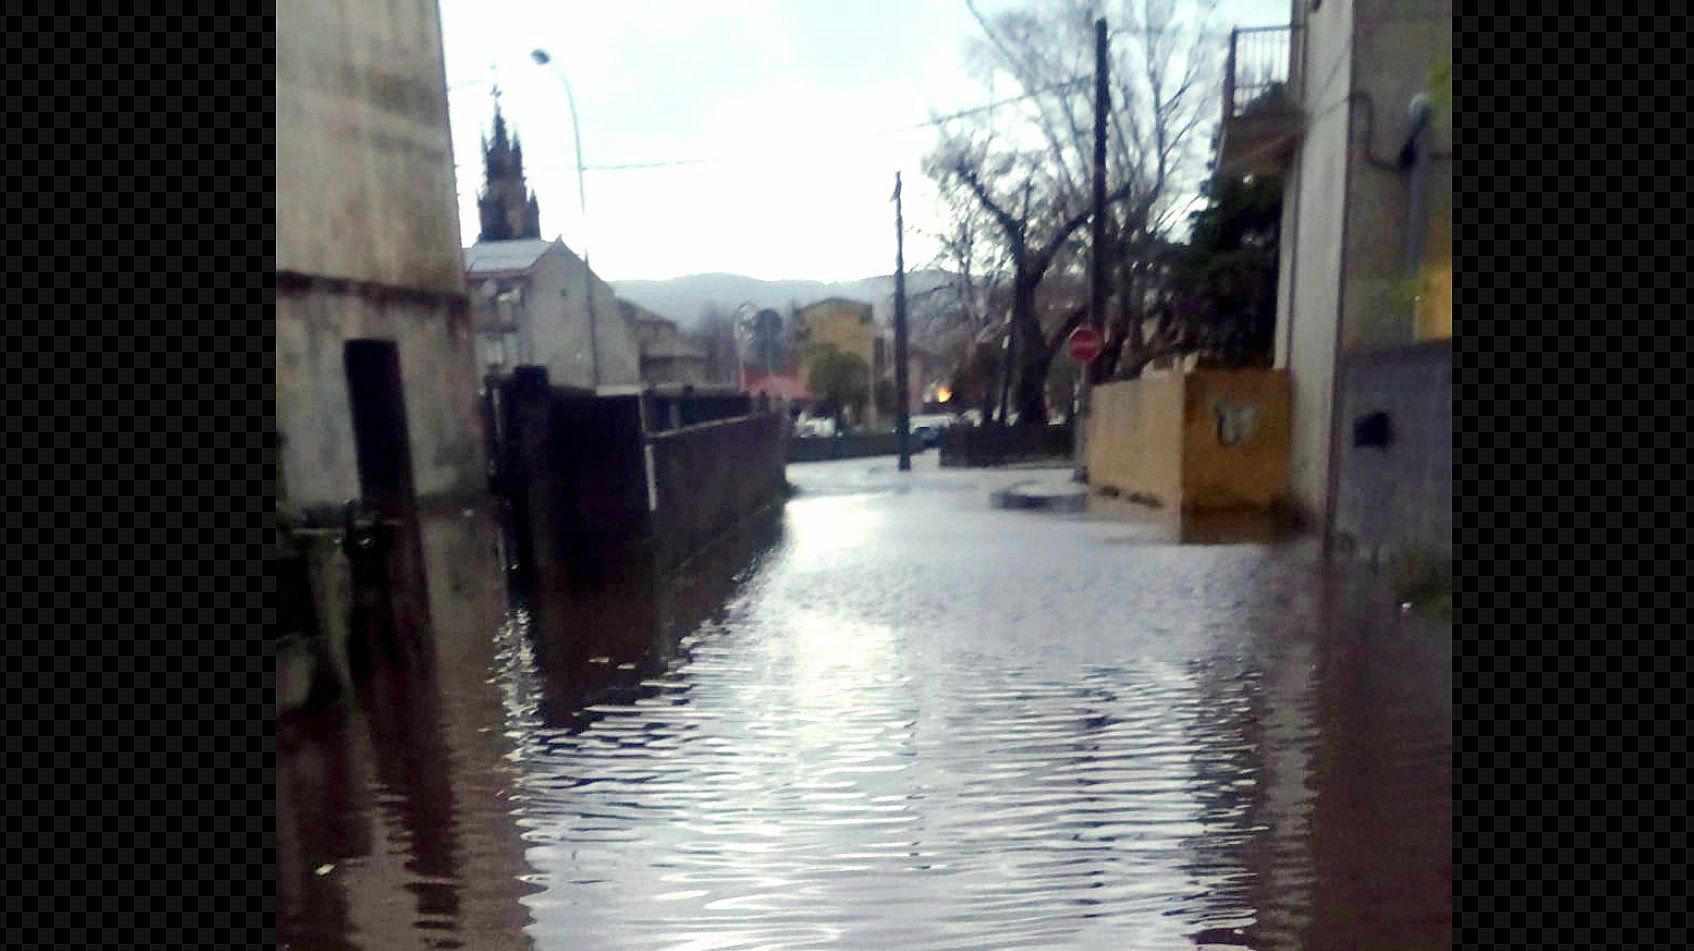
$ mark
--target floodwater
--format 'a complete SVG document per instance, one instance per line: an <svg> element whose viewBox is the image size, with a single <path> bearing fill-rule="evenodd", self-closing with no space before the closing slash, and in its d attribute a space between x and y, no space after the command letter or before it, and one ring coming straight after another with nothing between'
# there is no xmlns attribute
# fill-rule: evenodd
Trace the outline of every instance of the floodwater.
<svg viewBox="0 0 1694 951"><path fill-rule="evenodd" d="M381 675L336 713L283 725L278 755L279 931L284 947L799 948L1448 948L1451 937L1451 641L1397 611L1364 579L1321 571L1309 545L1171 545L1143 525L991 508L987 497L1010 473L936 470L932 452L904 475L887 458L789 467L800 490L775 526L677 579L621 578L550 590L505 614L491 531L474 518L426 532L438 661L431 676Z"/></svg>

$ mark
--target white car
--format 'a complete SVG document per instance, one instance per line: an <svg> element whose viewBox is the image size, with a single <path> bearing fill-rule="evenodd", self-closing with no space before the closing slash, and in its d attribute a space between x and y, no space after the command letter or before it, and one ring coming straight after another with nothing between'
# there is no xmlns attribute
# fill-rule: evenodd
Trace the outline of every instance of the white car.
<svg viewBox="0 0 1694 951"><path fill-rule="evenodd" d="M839 432L836 421L833 417L821 416L819 417L803 417L795 423L795 435L800 438L833 437Z"/></svg>

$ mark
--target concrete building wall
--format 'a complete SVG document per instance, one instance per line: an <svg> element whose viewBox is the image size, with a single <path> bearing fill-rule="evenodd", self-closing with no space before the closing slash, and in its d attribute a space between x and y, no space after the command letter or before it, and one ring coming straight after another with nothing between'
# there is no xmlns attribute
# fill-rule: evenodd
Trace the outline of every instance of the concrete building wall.
<svg viewBox="0 0 1694 951"><path fill-rule="evenodd" d="M599 386L635 385L640 382L638 350L619 311L613 288L593 273L580 257L561 248L544 256L551 283L534 298L539 318L544 306L546 318L537 320L534 329L535 352L556 385L591 387L594 381L594 362L590 339L590 305L593 312L593 339L598 342Z"/></svg>
<svg viewBox="0 0 1694 951"><path fill-rule="evenodd" d="M1342 357L1342 437L1339 441L1335 537L1342 550L1370 556L1386 556L1407 548L1452 556L1452 342L1430 341L1406 346L1355 351Z"/></svg>
<svg viewBox="0 0 1694 951"><path fill-rule="evenodd" d="M1289 475L1292 500L1303 516L1320 522L1325 512L1330 446L1331 397L1340 315L1344 212L1347 200L1347 133L1350 111L1352 4L1346 0L1329 0L1313 12L1307 2L1294 3L1294 22L1299 31L1297 73L1305 127L1297 146L1289 179L1290 197L1284 204L1284 278L1288 288L1279 303L1278 332L1283 342L1280 364L1291 372L1293 416Z"/></svg>
<svg viewBox="0 0 1694 951"><path fill-rule="evenodd" d="M283 0L276 15L276 198L277 270L367 280L455 295L463 292L455 186L438 12L435 0L400 0L379 4L350 0Z"/></svg>
<svg viewBox="0 0 1694 951"><path fill-rule="evenodd" d="M1342 350L1409 344L1417 338L1413 309L1402 289L1411 270L1406 257L1411 173L1398 167L1397 158L1411 131L1409 107L1413 97L1427 90L1429 69L1438 59L1451 58L1451 3L1438 0L1359 0L1355 16L1352 133L1353 143L1349 190ZM1432 161L1424 233L1443 216L1451 217L1451 162L1438 160ZM1451 154L1452 134L1446 111L1433 126L1432 151ZM1426 240L1426 256L1436 249Z"/></svg>
<svg viewBox="0 0 1694 951"><path fill-rule="evenodd" d="M276 398L288 507L297 511L334 509L360 493L343 350L347 339L370 338L393 341L398 347L416 491L424 499L479 493L483 482L474 347L465 299L439 23L434 0L402 0L377 6L349 0L286 0L277 12L277 209Z"/></svg>
<svg viewBox="0 0 1694 951"><path fill-rule="evenodd" d="M598 342L600 386L630 386L640 381L637 345L610 286L593 273L563 242L555 242L522 271L473 271L468 275L477 307L494 307L491 284L505 286L519 280L524 282L523 300L506 312L518 328L520 358L515 362L546 366L553 384L588 389L595 384L595 366L590 334L589 295L592 291L594 340ZM487 320L492 323L496 315L488 313Z"/></svg>
<svg viewBox="0 0 1694 951"><path fill-rule="evenodd" d="M376 338L393 340L397 344L411 446L414 486L423 503L480 492L484 479L476 398L478 382L472 359L469 314L452 306L392 301L384 303L348 295L307 293L278 295L276 328L277 422L286 440L283 454L289 506L296 510L326 511L360 495L343 347L347 339Z"/></svg>

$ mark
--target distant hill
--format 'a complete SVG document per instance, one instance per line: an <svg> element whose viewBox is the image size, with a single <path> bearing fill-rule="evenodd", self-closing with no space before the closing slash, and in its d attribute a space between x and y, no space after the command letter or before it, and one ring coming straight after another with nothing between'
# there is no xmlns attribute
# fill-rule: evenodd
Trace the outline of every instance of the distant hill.
<svg viewBox="0 0 1694 951"><path fill-rule="evenodd" d="M719 273L689 275L664 281L610 281L617 295L678 322L684 329L695 325L708 306L730 313L747 301L759 308L774 308L785 314L791 303L802 306L831 296L871 302L877 322L892 323L894 277L886 275L841 282L797 280L766 281L742 275ZM907 274L908 295L919 293L946 281L947 273L937 270L914 271Z"/></svg>

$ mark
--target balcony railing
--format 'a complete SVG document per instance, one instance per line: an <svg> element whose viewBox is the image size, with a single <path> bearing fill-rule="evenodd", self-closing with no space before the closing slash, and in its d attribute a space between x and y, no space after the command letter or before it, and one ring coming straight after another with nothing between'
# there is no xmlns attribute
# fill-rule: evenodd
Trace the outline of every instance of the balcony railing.
<svg viewBox="0 0 1694 951"><path fill-rule="evenodd" d="M1224 116L1226 120L1244 116L1262 100L1262 105L1277 106L1292 105L1294 98L1288 88L1293 57L1292 26L1238 28L1231 31L1224 83Z"/></svg>

